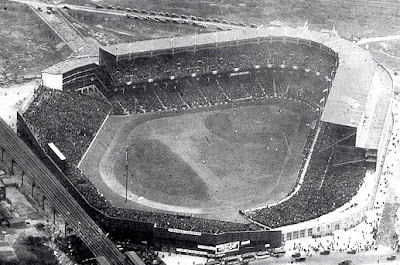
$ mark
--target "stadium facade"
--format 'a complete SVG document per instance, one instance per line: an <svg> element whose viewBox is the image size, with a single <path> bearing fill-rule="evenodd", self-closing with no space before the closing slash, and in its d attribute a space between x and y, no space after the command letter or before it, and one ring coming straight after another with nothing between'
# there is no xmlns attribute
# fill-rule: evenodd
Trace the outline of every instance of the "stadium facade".
<svg viewBox="0 0 400 265"><path fill-rule="evenodd" d="M262 65L255 64L251 68L231 66L230 73L252 73L261 69L277 69L277 71L300 71L325 81L320 101L311 104L320 115L320 122L338 131L346 131L345 135L339 141L349 138L354 146L365 151L365 162L377 182L380 176L382 163L393 123L393 118L390 108L393 86L391 78L387 71L364 50L356 44L327 33L311 31L306 28L267 27L269 28L252 28L180 37L114 45L100 48L98 57L82 57L66 61L46 69L42 74L42 86L55 90L76 91L102 99L109 105L114 105L107 95L123 90L128 86L143 86L162 80L169 81L182 78L175 75L163 75L159 78L144 76L139 83L135 77L116 81L112 74L115 68L117 72L132 60L163 55L174 56L184 53L196 53L200 51L217 50L226 47L249 45L256 45L260 43L278 43L292 47L301 46L325 55L334 64L319 72L318 64L324 64L323 60L318 61L311 67L274 61L269 61ZM373 196L369 197L365 204L353 207L350 201L330 212L309 220L291 221L281 225L265 223L253 217L265 209L273 208L274 204L242 211L249 220L266 229L255 231L249 227L236 230L235 226L222 231L207 232L197 226L187 229L178 226L161 224L153 221L132 220L116 214L123 209L114 208L111 215L98 204L94 204L72 183L66 173L52 165L53 172L69 189L77 200L82 204L92 217L106 229L116 235L131 237L155 246L160 249L165 248L184 253L205 256L223 256L280 247L283 240L289 240L301 237L326 235L335 230L353 227L365 219L365 211L372 207ZM49 165L54 163L40 145L22 115L19 115L18 132ZM218 75L223 72L211 68L207 73L189 70L189 78L198 78L204 75ZM289 197L276 205L287 201L301 191L306 169L300 176L298 184ZM199 222L200 218L179 216L181 222ZM375 194L377 186L370 187L371 194ZM210 223L230 227L228 223ZM166 217L162 215L156 218Z"/></svg>

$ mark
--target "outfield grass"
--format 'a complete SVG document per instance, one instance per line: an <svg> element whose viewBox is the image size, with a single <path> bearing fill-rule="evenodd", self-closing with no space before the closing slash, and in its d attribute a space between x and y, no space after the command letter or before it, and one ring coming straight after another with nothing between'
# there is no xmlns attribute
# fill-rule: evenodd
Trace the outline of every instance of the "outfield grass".
<svg viewBox="0 0 400 265"><path fill-rule="evenodd" d="M184 112L161 112L127 116L111 116L88 153L81 166L85 173L111 202L123 207L147 208L139 201L124 203L124 194L117 194L103 184L98 176L100 167L109 168L113 178L125 187L125 150L128 150L128 190L138 196L154 202L182 207L201 209L206 217L232 220L231 215L237 215L238 210L272 203L285 197L293 187L301 161L301 155L308 132L306 124L310 122L311 118L306 111L292 112L298 108L289 109L291 103L287 103L288 108L266 104L250 106L239 106L222 110L206 108L199 112L190 113ZM291 156L288 151L288 144L291 151ZM157 210L164 210L160 205Z"/></svg>

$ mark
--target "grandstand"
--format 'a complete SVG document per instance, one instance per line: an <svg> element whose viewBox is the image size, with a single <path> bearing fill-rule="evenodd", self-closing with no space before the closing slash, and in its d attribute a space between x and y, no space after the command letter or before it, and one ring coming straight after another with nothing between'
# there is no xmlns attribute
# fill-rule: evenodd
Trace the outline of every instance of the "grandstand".
<svg viewBox="0 0 400 265"><path fill-rule="evenodd" d="M275 248L281 244L280 229L320 217L334 211L349 202L359 189L368 168L376 168L385 142L385 136L390 127L389 103L392 90L390 78L385 77L385 72L371 56L356 45L326 33L314 32L304 28L256 28L203 34L167 39L160 39L127 44L119 44L100 48L98 58L79 58L77 66L71 60L43 71L43 88L37 91L35 100L18 121L28 126L19 132L32 142L38 141L34 148L42 148L52 141L67 158L65 173L82 196L89 202L93 218L118 236L117 229L124 227L125 236L134 236L139 240L147 240L157 247L187 248L207 256L216 255L217 243L244 242L250 240L251 244L233 249L223 254L234 254L241 251L262 250L266 243ZM303 148L302 159L298 169L297 183L286 199L276 203L241 211L251 221L271 230L265 231L253 225L223 221L156 211L126 209L112 205L77 167L108 115L123 114L143 115L150 112L190 111L221 107L239 103L251 104L275 99L304 104L318 119L309 124L308 136ZM376 102L370 102L377 96L381 99L379 109ZM310 233L299 233L305 236L317 234L312 228ZM198 249L197 244L207 245L209 249ZM86 91L92 98L74 92Z"/></svg>

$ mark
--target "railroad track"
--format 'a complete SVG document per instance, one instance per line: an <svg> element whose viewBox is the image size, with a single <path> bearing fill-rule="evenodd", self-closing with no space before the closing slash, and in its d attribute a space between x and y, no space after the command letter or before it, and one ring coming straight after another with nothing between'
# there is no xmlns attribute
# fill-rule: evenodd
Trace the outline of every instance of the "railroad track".
<svg viewBox="0 0 400 265"><path fill-rule="evenodd" d="M18 136L7 125L1 118L0 121L0 144L21 168L27 174L34 179L35 183L40 187L43 194L51 203L55 208L65 219L95 256L105 256L110 262L110 264L120 265L125 264L130 264L123 255L103 232L100 228L68 192L65 188L41 161Z"/></svg>

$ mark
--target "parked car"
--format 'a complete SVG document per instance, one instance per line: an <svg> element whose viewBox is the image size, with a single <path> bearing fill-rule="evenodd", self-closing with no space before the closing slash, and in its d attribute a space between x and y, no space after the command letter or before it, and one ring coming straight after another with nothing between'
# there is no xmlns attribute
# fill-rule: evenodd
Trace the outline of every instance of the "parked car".
<svg viewBox="0 0 400 265"><path fill-rule="evenodd" d="M325 250L319 253L322 255L329 255L330 253L330 251L329 250Z"/></svg>

